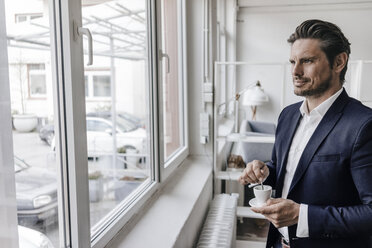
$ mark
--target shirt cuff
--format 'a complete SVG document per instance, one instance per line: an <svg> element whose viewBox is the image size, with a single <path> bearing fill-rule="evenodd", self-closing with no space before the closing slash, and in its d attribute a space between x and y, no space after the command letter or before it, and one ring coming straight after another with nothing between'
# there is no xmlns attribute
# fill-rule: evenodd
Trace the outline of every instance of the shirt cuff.
<svg viewBox="0 0 372 248"><path fill-rule="evenodd" d="M309 237L308 217L308 205L304 204L300 204L299 218L298 221L296 233L296 236L300 238L305 238Z"/></svg>

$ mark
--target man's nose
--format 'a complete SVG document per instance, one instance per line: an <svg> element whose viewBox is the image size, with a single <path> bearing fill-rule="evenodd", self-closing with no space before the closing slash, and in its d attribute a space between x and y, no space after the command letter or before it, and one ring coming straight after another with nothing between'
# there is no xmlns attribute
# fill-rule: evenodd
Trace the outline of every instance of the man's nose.
<svg viewBox="0 0 372 248"><path fill-rule="evenodd" d="M302 64L296 63L295 62L292 66L292 75L295 76L303 76L303 69L301 65Z"/></svg>

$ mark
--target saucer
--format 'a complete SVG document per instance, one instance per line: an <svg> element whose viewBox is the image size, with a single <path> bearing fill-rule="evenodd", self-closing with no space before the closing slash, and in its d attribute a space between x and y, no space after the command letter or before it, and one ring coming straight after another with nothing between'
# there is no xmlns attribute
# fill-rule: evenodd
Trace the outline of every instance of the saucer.
<svg viewBox="0 0 372 248"><path fill-rule="evenodd" d="M252 198L249 202L249 205L252 207L262 207L264 205L266 204L259 204L257 203L257 199L256 198Z"/></svg>

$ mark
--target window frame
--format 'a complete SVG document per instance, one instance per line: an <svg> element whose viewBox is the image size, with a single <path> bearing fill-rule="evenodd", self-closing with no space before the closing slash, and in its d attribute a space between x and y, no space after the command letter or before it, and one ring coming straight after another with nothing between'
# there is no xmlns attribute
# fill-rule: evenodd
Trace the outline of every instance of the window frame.
<svg viewBox="0 0 372 248"><path fill-rule="evenodd" d="M81 26L81 1L69 0L60 2L60 11L61 15L57 23L57 31L63 40L60 45L57 40L56 45L63 60L61 64L63 83L60 87L60 104L64 107L59 117L60 136L56 140L60 139L60 147L61 159L66 161L62 165L62 171L64 182L62 186L65 190L64 195L67 211L65 218L68 222L65 234L69 239L66 246L79 247L105 247L107 244L144 205L158 189L159 185L158 158L158 149L156 145L158 141L157 125L158 119L157 92L156 87L157 83L157 73L154 69L156 64L155 16L154 0L146 0L148 22L147 22L149 61L146 71L149 77L149 104L151 137L148 138L153 141L149 153L152 164L152 183L145 185L139 189L140 193L134 198L117 206L118 211L112 214L109 224L103 225L103 229L96 233L91 233L90 223L89 198L87 163L87 157L81 154L87 154L86 139L85 100L85 85L77 82L84 82L84 75L82 39L74 40L72 22L78 22Z"/></svg>
<svg viewBox="0 0 372 248"><path fill-rule="evenodd" d="M188 130L188 119L187 112L188 114L187 101L187 76L186 72L187 60L186 42L184 42L186 37L186 0L177 0L178 31L178 52L179 50L178 59L178 72L179 94L182 99L179 106L180 122L181 138L181 147L177 149L174 153L167 158L165 158L164 151L165 144L164 135L164 127L165 123L163 123L164 116L163 109L163 92L162 82L163 62L161 54L161 42L162 36L161 27L162 23L161 8L161 1L157 1L157 24L158 28L157 33L158 51L157 55L158 59L158 72L159 88L158 92L161 92L159 98L159 104L160 108L159 121L160 128L159 129L160 140L159 144L160 152L160 173L161 181L165 180L174 173L178 166L185 160L189 153Z"/></svg>
<svg viewBox="0 0 372 248"><path fill-rule="evenodd" d="M7 51L6 30L5 5L4 0L0 4L0 47L2 54L0 58L0 79L2 83L0 86L1 92L0 99L2 106L0 109L0 113L2 117L0 121L0 126L2 133L0 140L1 144L0 149L0 167L1 171L0 176L0 187L4 189L0 195L0 204L2 211L0 214L2 220L1 226L2 232L1 245L7 247L18 247L19 240L17 215L16 186L14 168L13 146L11 110L10 82L9 77L8 50Z"/></svg>
<svg viewBox="0 0 372 248"><path fill-rule="evenodd" d="M149 108L149 122L150 134L149 139L153 141L150 150L150 158L153 164L152 176L154 178L154 182L149 185L141 185L140 192L136 198L131 200L130 204L125 208L123 208L123 203L116 206L122 210L116 214L116 218L112 221L111 226L107 228L97 236L92 238L92 248L104 248L114 237L145 205L159 188L160 187L159 180L159 160L158 158L159 150L157 146L159 138L158 128L158 124L159 119L158 114L158 105L157 100L158 98L156 84L157 86L157 77L156 64L157 60L156 53L156 25L155 5L154 0L146 0L147 18L147 31L148 37L147 41L148 53L149 58L148 59L149 63L147 67L149 84L149 102L148 100Z"/></svg>
<svg viewBox="0 0 372 248"><path fill-rule="evenodd" d="M164 183L166 178L170 176L184 160L188 154L187 98L186 83L186 44L182 41L186 31L185 18L185 0L179 0L178 10L180 17L178 46L180 50L179 76L180 84L179 90L182 97L179 113L183 117L180 127L183 131L183 146L166 163L166 168L161 162L163 155L161 146L162 142L161 119L162 111L160 106L162 97L158 82L159 78L158 41L158 18L155 0L146 0L147 9L148 57L147 73L149 82L149 126L152 143L150 147L149 155L152 162L152 183L140 187L138 196L122 203L117 206L118 211L112 214L110 222L103 226L102 230L91 235L87 156L86 131L85 92L83 56L83 43L81 38L74 39L73 23L75 22L81 25L81 1L69 0L65 1L52 1L51 7L51 33L52 59L53 78L59 84L52 86L57 101L55 114L56 146L57 160L60 160L59 177L60 183L59 190L59 199L60 223L63 223L60 229L60 242L62 247L89 247L98 248L105 247L114 237L137 213L143 209L145 203L149 201Z"/></svg>

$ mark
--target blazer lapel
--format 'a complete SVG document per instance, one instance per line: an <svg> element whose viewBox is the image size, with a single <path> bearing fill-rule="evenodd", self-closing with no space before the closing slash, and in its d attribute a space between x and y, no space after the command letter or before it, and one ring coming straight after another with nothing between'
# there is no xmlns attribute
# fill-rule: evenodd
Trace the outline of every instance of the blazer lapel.
<svg viewBox="0 0 372 248"><path fill-rule="evenodd" d="M284 180L288 155L289 150L296 130L299 124L302 117L300 111L298 110L289 120L285 120L286 123L291 123L289 127L288 128L288 132L285 132L279 139L279 136L277 140L281 140L279 146L277 146L281 148L279 154L284 154L281 158L279 172L278 171L277 176L276 193L277 197L281 197Z"/></svg>
<svg viewBox="0 0 372 248"><path fill-rule="evenodd" d="M341 94L332 105L323 118L314 132L309 141L303 152L298 164L288 193L288 195L291 191L299 181L307 169L311 160L318 148L336 124L342 115L342 111L344 107L348 102L350 98L348 96L344 89Z"/></svg>

